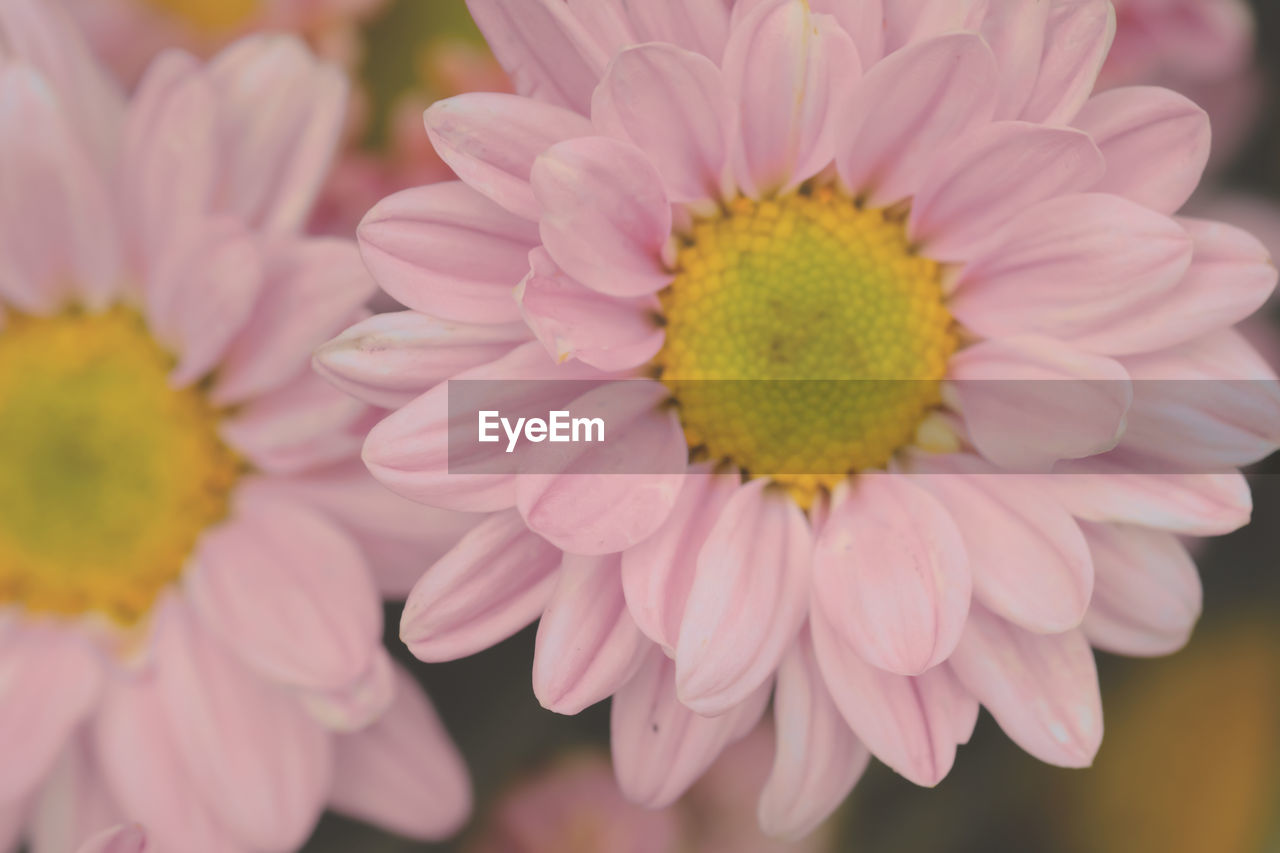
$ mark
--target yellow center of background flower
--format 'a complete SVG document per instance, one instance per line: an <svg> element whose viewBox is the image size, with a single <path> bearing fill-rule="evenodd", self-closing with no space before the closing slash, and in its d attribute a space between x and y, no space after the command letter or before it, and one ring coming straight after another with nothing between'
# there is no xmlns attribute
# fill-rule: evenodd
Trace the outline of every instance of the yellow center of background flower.
<svg viewBox="0 0 1280 853"><path fill-rule="evenodd" d="M661 299L666 328L665 346L654 361L675 397L687 440L696 457L728 462L752 476L766 476L788 487L799 504L808 507L821 489L830 487L850 473L884 466L898 449L911 442L926 415L940 403L940 382L957 344L952 320L944 304L939 265L912 252L901 217L878 209L864 209L829 187L774 200L735 199L721 215L696 222L678 257L677 274Z"/></svg>
<svg viewBox="0 0 1280 853"><path fill-rule="evenodd" d="M143 0L148 4L160 11L180 19L194 30L209 34L223 34L236 29L247 22L258 10L262 0Z"/></svg>
<svg viewBox="0 0 1280 853"><path fill-rule="evenodd" d="M126 625L142 618L164 588L178 579L200 532L226 515L229 494L240 471L239 461L217 435L218 413L198 388L174 390L167 379L175 360L154 341L137 313L118 307L98 315L74 311L51 317L8 316L0 330L0 606L15 603L29 612L68 615L96 612Z"/></svg>

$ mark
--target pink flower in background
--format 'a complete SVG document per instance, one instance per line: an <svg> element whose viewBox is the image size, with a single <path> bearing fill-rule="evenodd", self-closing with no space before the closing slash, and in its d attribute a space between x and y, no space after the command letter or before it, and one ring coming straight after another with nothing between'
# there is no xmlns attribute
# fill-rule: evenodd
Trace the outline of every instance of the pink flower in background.
<svg viewBox="0 0 1280 853"><path fill-rule="evenodd" d="M137 826L126 826L107 830L95 836L78 848L77 853L146 853L149 848L145 832Z"/></svg>
<svg viewBox="0 0 1280 853"><path fill-rule="evenodd" d="M470 808L466 769L427 701L383 651L380 591L403 595L424 556L441 552L467 519L417 506L385 491L363 471L357 452L373 411L334 391L309 371L310 349L356 319L372 289L353 243L299 234L337 142L347 90L342 75L291 37L254 37L238 42L204 65L181 51L161 55L127 104L59 9L41 0L0 0L0 507L0 849L10 850L23 835L37 853L71 851L95 832L131 819L144 823L157 850L176 852L246 853L297 849L326 805L418 838L456 831Z"/></svg>
<svg viewBox="0 0 1280 853"><path fill-rule="evenodd" d="M1249 487L1231 469L1274 450L1280 402L1272 395L1169 401L1133 379L1275 379L1231 326L1264 303L1277 278L1264 247L1238 228L1174 215L1196 187L1210 151L1205 112L1173 91L1137 87L1092 94L1116 27L1106 0L1016 4L757 0L654 3L470 0L471 11L521 94L468 94L433 105L425 119L435 149L463 180L402 192L377 205L359 229L363 256L384 290L412 310L363 321L318 352L320 369L360 398L399 410L372 430L363 457L376 476L398 492L431 505L490 514L421 578L404 610L401 638L424 661L468 656L539 619L533 688L545 707L570 714L612 695L614 765L625 795L650 807L673 803L729 744L752 730L773 695L778 751L760 800L761 825L773 835L803 836L843 800L872 753L909 780L932 786L947 774L982 705L1028 753L1064 767L1090 764L1103 734L1092 646L1135 655L1165 654L1184 643L1200 611L1200 581L1177 536L1226 534L1249 521ZM579 447L562 474L451 474L449 460L450 420L445 379L584 379L599 387L573 402L547 393L548 411L624 394L628 413L609 426L652 458L654 474L582 475L607 460ZM736 390L739 379L848 381L841 394L799 394L766 406ZM1030 380L1035 398L1001 396L998 380ZM1189 433L1169 405L1224 434ZM1217 474L1151 473L1161 465L1223 469ZM882 398L858 379L901 380ZM1052 468L1063 476L993 476Z"/></svg>

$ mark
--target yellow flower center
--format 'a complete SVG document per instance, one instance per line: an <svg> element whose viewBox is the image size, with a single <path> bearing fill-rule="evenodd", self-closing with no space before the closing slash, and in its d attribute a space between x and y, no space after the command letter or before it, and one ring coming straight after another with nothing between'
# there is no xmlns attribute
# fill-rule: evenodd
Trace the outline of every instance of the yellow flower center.
<svg viewBox="0 0 1280 853"><path fill-rule="evenodd" d="M212 35L226 34L246 23L258 10L262 0L143 0L148 4L162 12L179 19L196 31Z"/></svg>
<svg viewBox="0 0 1280 853"><path fill-rule="evenodd" d="M697 221L679 255L672 285L661 296L667 339L655 362L676 400L688 443L698 457L729 463L752 476L767 476L788 488L799 504L808 508L817 494L852 473L884 466L897 450L911 442L929 413L940 404L941 382L957 342L952 319L944 304L939 265L913 252L901 216L882 209L864 209L829 187L773 200L736 199L719 215Z"/></svg>
<svg viewBox="0 0 1280 853"><path fill-rule="evenodd" d="M95 314L72 311L49 317L10 315L0 329L0 606L15 604L30 612L63 615L98 613L125 625L141 619L164 588L178 579L200 532L226 515L229 494L240 470L236 455L218 438L218 412L198 388L174 390L167 379L175 360L152 339L139 316L130 309L118 308Z"/></svg>

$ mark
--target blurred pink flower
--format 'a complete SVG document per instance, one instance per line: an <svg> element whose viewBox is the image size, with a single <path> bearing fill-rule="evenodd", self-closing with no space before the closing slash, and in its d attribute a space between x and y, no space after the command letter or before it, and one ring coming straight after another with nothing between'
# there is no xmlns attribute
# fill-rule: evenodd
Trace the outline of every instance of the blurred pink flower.
<svg viewBox="0 0 1280 853"><path fill-rule="evenodd" d="M423 508L386 492L359 465L359 446L374 411L331 389L308 370L311 348L359 317L373 288L353 243L300 234L337 142L347 90L340 70L316 60L297 38L256 36L235 43L206 65L176 50L159 57L128 104L59 8L41 0L0 0L0 506L0 849L10 850L23 833L37 851L72 851L94 832L130 819L144 823L158 849L187 853L294 849L304 842L325 804L409 835L434 838L457 830L471 806L466 770L429 703L383 650L380 591L403 596L421 560L441 551L469 524L465 516Z"/></svg>
<svg viewBox="0 0 1280 853"><path fill-rule="evenodd" d="M1184 643L1200 612L1200 582L1177 534L1216 535L1245 525L1252 509L1246 480L1228 471L1275 448L1280 399L1185 402L1135 392L1130 380L1275 378L1231 327L1265 302L1277 278L1264 247L1238 228L1173 216L1195 189L1210 151L1206 114L1180 94L1151 88L1092 93L1116 26L1107 0L1031 3L757 0L654 3L470 0L470 9L521 94L468 94L433 105L426 123L436 150L463 180L410 190L379 203L359 228L363 257L384 289L412 310L359 323L317 354L322 370L368 402L401 408L371 431L363 456L379 480L426 504L491 514L422 577L404 611L400 635L421 660L460 658L493 644L540 617L532 681L542 704L568 714L612 695L613 759L625 795L650 807L672 803L773 703L779 747L759 808L769 834L801 837L843 800L871 752L911 781L932 786L947 774L982 705L1024 750L1055 765L1089 765L1103 734L1092 646L1134 655L1166 654ZM546 392L547 411L623 399L609 430L648 453L652 473L590 474L619 457L578 445L561 474L469 474L449 469L450 431L476 425L452 420L441 372L463 379L583 379L599 387L574 401ZM708 378L814 379L900 379L890 400L852 384L843 394L763 406ZM1162 414L1170 404L1224 431L1211 441ZM1035 398L1001 396L1004 379L1034 380ZM1158 466L1222 466L1220 474L1151 473ZM1057 468L1074 476L986 476ZM801 468L857 474L774 474Z"/></svg>

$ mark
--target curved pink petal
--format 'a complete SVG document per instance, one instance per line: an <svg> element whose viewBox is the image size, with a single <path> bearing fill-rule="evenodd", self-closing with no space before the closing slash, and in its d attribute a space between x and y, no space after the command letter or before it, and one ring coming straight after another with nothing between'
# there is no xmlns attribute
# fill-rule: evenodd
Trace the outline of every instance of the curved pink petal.
<svg viewBox="0 0 1280 853"><path fill-rule="evenodd" d="M928 493L898 474L868 474L858 477L849 488L838 491L814 552L813 607L822 608L839 638L872 666L903 675L918 675L947 659L957 642L968 612L971 590L970 560L960 533L946 509Z"/></svg>
<svg viewBox="0 0 1280 853"><path fill-rule="evenodd" d="M528 530L517 511L494 513L466 534L458 544L430 567L410 593L401 618L400 637L414 655L425 661L449 660L464 657L494 645L528 625L542 613L554 593L562 555L558 549Z"/></svg>
<svg viewBox="0 0 1280 853"><path fill-rule="evenodd" d="M394 673L395 700L388 711L366 730L336 738L334 780L330 804L336 811L370 822L414 840L439 840L457 833L470 814L472 803L471 786L465 764L426 696L413 678L397 666Z"/></svg>
<svg viewBox="0 0 1280 853"><path fill-rule="evenodd" d="M389 295L412 309L447 320L480 324L504 324L521 320L513 292L528 270L528 253L539 242L536 225L510 214L462 182L444 182L402 191L381 201L366 215L357 232L361 253L372 275Z"/></svg>
<svg viewBox="0 0 1280 853"><path fill-rule="evenodd" d="M883 58L885 45L885 15L884 0L809 0L814 12L832 15L853 41L863 68L869 68Z"/></svg>
<svg viewBox="0 0 1280 853"><path fill-rule="evenodd" d="M139 825L128 825L107 830L93 837L77 849L76 853L145 853L149 847L146 832Z"/></svg>
<svg viewBox="0 0 1280 853"><path fill-rule="evenodd" d="M370 666L381 639L382 617L380 602L365 561L356 544L331 523L304 508L250 492L240 495L235 513L227 522L205 534L197 545L193 569L185 576L186 592L203 623L248 666L274 681L310 689L337 689L359 678Z"/></svg>
<svg viewBox="0 0 1280 853"><path fill-rule="evenodd" d="M539 623L533 665L534 692L542 706L557 713L575 714L613 694L631 677L643 653L649 646L628 612L622 594L620 556L587 557L565 554L556 588Z"/></svg>
<svg viewBox="0 0 1280 853"><path fill-rule="evenodd" d="M1115 35L1116 25L1115 13L1109 0L1062 0L1051 4L1044 41L1045 46L1034 88L1019 117L1027 121L1048 124L1065 124L1071 121L1090 96Z"/></svg>
<svg viewBox="0 0 1280 853"><path fill-rule="evenodd" d="M939 37L898 50L868 70L846 105L838 137L837 166L842 183L856 196L865 197L874 206L888 205L914 194L922 185L923 174L943 146L970 129L986 123L992 115L997 71L994 56L980 37L975 34L959 33Z"/></svg>
<svg viewBox="0 0 1280 853"><path fill-rule="evenodd" d="M427 132L438 155L468 185L514 215L533 221L539 220L541 207L530 184L530 177L537 158L557 143L593 134L591 122L581 115L549 104L509 94L475 92L436 102L425 113ZM533 0L533 6L545 0Z"/></svg>
<svg viewBox="0 0 1280 853"><path fill-rule="evenodd" d="M1134 351L1131 330L1144 328L1151 322L1144 306L1159 303L1176 288L1190 266L1193 250L1191 237L1173 220L1112 194L1082 194L1051 199L1021 212L1017 221L1005 228L999 239L968 265L949 305L952 314L969 329L987 338L1039 333L1090 352L1120 356Z"/></svg>
<svg viewBox="0 0 1280 853"><path fill-rule="evenodd" d="M687 601L695 579L698 556L728 501L739 488L740 478L735 474L715 474L704 468L692 468L685 476L677 499L666 521L649 537L623 552L621 570L622 583L629 611L642 631L670 655L674 656Z"/></svg>
<svg viewBox="0 0 1280 853"><path fill-rule="evenodd" d="M931 258L967 261L1004 226L1013 221L1015 228L1029 207L1067 193L1082 191L1094 185L1106 169L1100 152L1085 133L1067 128L1052 128L1020 122L996 122L965 135L941 155L922 180L920 191L913 203L908 227L912 238L923 242Z"/></svg>
<svg viewBox="0 0 1280 853"><path fill-rule="evenodd" d="M1083 472L1073 472L1046 478L1050 488L1072 514L1082 520L1136 524L1193 536L1225 535L1249 523L1252 510L1252 500L1247 480L1241 474L1182 474L1130 473L1125 465L1102 457Z"/></svg>
<svg viewBox="0 0 1280 853"><path fill-rule="evenodd" d="M630 800L650 808L661 808L674 803L715 760L725 747L743 737L755 727L766 707L772 687L771 681L763 685L741 703L720 716L705 717L695 714L678 700L675 693L675 665L654 645L643 664L631 680L614 695L611 711L611 740L615 773L624 795Z"/></svg>
<svg viewBox="0 0 1280 853"><path fill-rule="evenodd" d="M1120 439L1133 390L1124 367L1110 358L1088 354L1047 337L1025 336L983 342L958 352L950 363L950 376L970 438L981 455L998 466L1022 473L1046 470L1059 460L1091 456L1113 448Z"/></svg>
<svg viewBox="0 0 1280 853"><path fill-rule="evenodd" d="M586 287L563 273L543 248L537 248L530 255L531 271L517 289L517 298L528 325L525 331L531 329L558 363L573 358L603 370L624 370L644 365L657 354L663 345L664 333L659 321L661 307L655 296L626 299L612 297Z"/></svg>
<svg viewBox="0 0 1280 853"><path fill-rule="evenodd" d="M727 502L698 553L695 574L685 607L676 649L676 679L680 700L697 713L721 714L769 680L803 624L809 607L810 567L813 551L813 536L803 512L784 492L769 489L769 481L763 477L741 486Z"/></svg>
<svg viewBox="0 0 1280 853"><path fill-rule="evenodd" d="M1000 72L998 85L999 89L994 116L998 119L1015 119L1022 111L1034 89L1044 52L1047 24L1052 2L1020 3L999 2L990 4L980 26L980 32L996 57Z"/></svg>
<svg viewBox="0 0 1280 853"><path fill-rule="evenodd" d="M1072 124L1090 134L1106 159L1108 171L1094 190L1123 196L1161 213L1174 213L1188 200L1198 185L1209 159L1211 140L1209 117L1205 111L1181 94L1157 87L1130 87L1110 90L1095 96L1085 103Z"/></svg>
<svg viewBox="0 0 1280 853"><path fill-rule="evenodd" d="M881 0L883 11L882 19L878 24L884 29L885 53L890 54L906 46L957 31L976 31L988 7L988 0L886 0Z"/></svg>
<svg viewBox="0 0 1280 853"><path fill-rule="evenodd" d="M852 789L867 767L871 754L852 732L829 694L807 631L798 640L780 665L774 702L774 714L777 743L772 771L761 794L759 813L761 827L768 836L796 840L812 831L836 809Z"/></svg>
<svg viewBox="0 0 1280 853"><path fill-rule="evenodd" d="M734 24L726 49L722 68L731 100L736 103L739 125L733 166L739 184L751 196L791 190L829 165L835 154L835 134L840 115L840 94L862 73L855 46L847 33L828 15L812 15L806 2L767 0Z"/></svg>
<svg viewBox="0 0 1280 853"><path fill-rule="evenodd" d="M639 42L666 42L691 51L696 51L716 62L721 60L729 34L730 11L724 0L620 0Z"/></svg>
<svg viewBox="0 0 1280 853"><path fill-rule="evenodd" d="M116 827L127 819L115 799L92 751L90 738L86 726L63 749L60 759L43 781L26 824L28 843L33 851L53 851L76 850L91 837L108 827ZM0 844L6 840L4 831L0 828Z"/></svg>
<svg viewBox="0 0 1280 853"><path fill-rule="evenodd" d="M300 691L299 698L310 715L327 729L338 732L354 732L366 728L385 713L393 701L395 692L393 662L388 652L379 644L375 649L368 667L356 680L346 682L336 689Z"/></svg>
<svg viewBox="0 0 1280 853"><path fill-rule="evenodd" d="M655 43L629 48L616 56L592 99L592 119L598 132L630 141L643 151L661 174L670 200L677 202L703 202L720 198L725 185L733 107L719 68L710 59L669 44ZM712 5L724 7L716 0L711 0Z"/></svg>
<svg viewBox="0 0 1280 853"><path fill-rule="evenodd" d="M628 143L604 137L589 137L564 142L550 148L533 166L532 188L544 211L539 226L543 244L559 266L572 277L600 293L630 297L650 295L669 284L671 277L662 260L671 235L672 213L659 174L639 149Z"/></svg>
<svg viewBox="0 0 1280 853"><path fill-rule="evenodd" d="M949 664L968 690L989 710L1004 731L1025 750L1045 762L1066 767L1088 767L1100 746L1103 730L1101 702L1092 648L1082 632L1077 630L1053 635L1027 633L976 606L960 643Z"/></svg>
<svg viewBox="0 0 1280 853"><path fill-rule="evenodd" d="M1097 581L1092 602L1082 628L1093 646L1115 653L1138 656L1159 656L1173 653L1185 645L1201 613L1202 589L1194 561L1178 537L1166 532L1128 525L1086 523L1083 527L1097 568Z"/></svg>
<svg viewBox="0 0 1280 853"><path fill-rule="evenodd" d="M313 363L317 371L338 388L372 405L392 409L402 406L438 384L466 370L495 361L529 339L529 328L522 323L484 324L437 319L412 310L376 315L356 324L316 350Z"/></svg>

